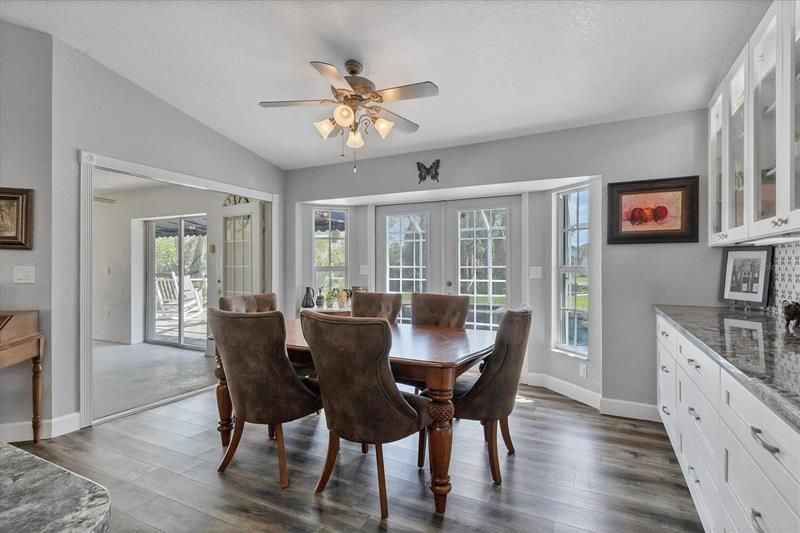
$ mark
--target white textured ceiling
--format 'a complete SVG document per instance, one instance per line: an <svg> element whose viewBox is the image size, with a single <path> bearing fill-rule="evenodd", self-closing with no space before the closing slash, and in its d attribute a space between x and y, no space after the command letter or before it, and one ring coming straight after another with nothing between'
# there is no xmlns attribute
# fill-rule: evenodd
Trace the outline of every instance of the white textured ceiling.
<svg viewBox="0 0 800 533"><path fill-rule="evenodd" d="M504 138L526 134L704 107L711 93L768 6L764 1L722 0L705 1L465 2L258 2L175 1L98 2L2 0L0 18L55 35L193 117L286 170L340 161L340 140L321 141L311 123L329 114L322 108L260 109L259 100L324 98L331 94L325 81L307 64L311 59L333 63L343 72L343 60L352 57L365 63L364 74L382 88L431 79L440 86L440 97L391 104L385 107L422 125L418 132L407 136L395 131L386 142L371 134L358 157L373 157Z"/></svg>

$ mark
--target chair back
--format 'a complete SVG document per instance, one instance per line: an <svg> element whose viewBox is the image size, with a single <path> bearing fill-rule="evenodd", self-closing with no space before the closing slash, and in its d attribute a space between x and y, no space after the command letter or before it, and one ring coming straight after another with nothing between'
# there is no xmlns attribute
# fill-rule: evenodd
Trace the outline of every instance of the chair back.
<svg viewBox="0 0 800 533"><path fill-rule="evenodd" d="M319 383L328 429L340 437L353 442L379 443L390 442L407 436L419 430L419 418L416 412L405 400L397 387L389 363L389 356L392 340L389 323L385 319L375 318L333 316L302 310L301 319L303 333L311 351Z"/></svg>
<svg viewBox="0 0 800 533"><path fill-rule="evenodd" d="M286 352L286 329L283 314L278 311L262 313L242 313L213 309L208 309L209 326L214 335L216 346L222 361L235 415L247 422L277 424L304 416L319 408L319 397L305 386L295 372Z"/></svg>
<svg viewBox="0 0 800 533"><path fill-rule="evenodd" d="M464 328L469 308L469 296L435 294L429 293L413 293L411 303L412 324L454 328Z"/></svg>
<svg viewBox="0 0 800 533"><path fill-rule="evenodd" d="M467 419L480 420L502 419L508 416L513 410L532 319L532 310L525 304L518 309L506 311L498 328L493 351L486 359L486 364L478 380L468 393L456 400L456 416Z"/></svg>
<svg viewBox="0 0 800 533"><path fill-rule="evenodd" d="M277 296L274 292L264 294L248 294L232 296L224 296L219 298L219 308L222 310L241 313L266 312L277 310Z"/></svg>
<svg viewBox="0 0 800 533"><path fill-rule="evenodd" d="M353 292L351 304L351 316L356 317L371 317L384 318L391 323L395 323L401 307L402 301L402 295L398 293L381 293L359 292Z"/></svg>

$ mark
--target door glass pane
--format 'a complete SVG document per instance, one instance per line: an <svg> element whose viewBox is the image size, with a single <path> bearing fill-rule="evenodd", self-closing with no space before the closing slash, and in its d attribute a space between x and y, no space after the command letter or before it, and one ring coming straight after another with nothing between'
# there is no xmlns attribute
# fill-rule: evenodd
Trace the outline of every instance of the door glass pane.
<svg viewBox="0 0 800 533"><path fill-rule="evenodd" d="M207 297L207 217L191 217L183 220L183 279L184 309L183 340L184 344L205 348L207 335L206 319Z"/></svg>
<svg viewBox="0 0 800 533"><path fill-rule="evenodd" d="M252 293L252 230L251 215L228 216L223 217L223 222L225 239L223 248L224 252L223 263L224 276L223 281L223 292L226 296Z"/></svg>
<svg viewBox="0 0 800 533"><path fill-rule="evenodd" d="M153 291L152 300L154 307L152 330L149 336L151 340L162 342L179 343L179 315L178 311L179 299L179 253L178 249L179 235L179 220L175 219L152 221L149 236L154 240L151 244L153 253L153 265L154 281L151 285Z"/></svg>
<svg viewBox="0 0 800 533"><path fill-rule="evenodd" d="M471 307L465 327L475 329L497 329L508 302L507 278L508 260L507 240L508 236L508 210L504 208L459 211L458 217L459 221L459 280L458 284L459 294L470 296Z"/></svg>
<svg viewBox="0 0 800 533"><path fill-rule="evenodd" d="M793 183L792 210L800 209L800 2L796 2L795 7L793 46L791 79L792 93L792 103L794 119L794 129L792 138L791 149L793 160Z"/></svg>
<svg viewBox="0 0 800 533"><path fill-rule="evenodd" d="M745 65L742 65L735 73L730 82L729 139L728 161L729 165L728 178L728 228L735 228L744 225L744 152L745 148L744 139L745 130L744 125L745 75Z"/></svg>
<svg viewBox="0 0 800 533"><path fill-rule="evenodd" d="M710 165L710 177L713 196L712 213L712 232L717 233L722 232L722 121L722 95L720 95L712 106L710 112L710 137L709 141L710 147L709 151Z"/></svg>
<svg viewBox="0 0 800 533"><path fill-rule="evenodd" d="M386 286L389 292L402 292L402 306L398 319L398 323L411 323L410 301L412 292L426 292L428 288L426 255L428 234L427 223L427 217L423 214L401 214L386 216L386 248L387 252L386 263Z"/></svg>
<svg viewBox="0 0 800 533"><path fill-rule="evenodd" d="M765 33L753 48L753 62L752 66L754 94L754 148L755 188L754 192L755 206L755 221L776 216L776 136L777 132L776 119L777 90L776 79L776 69L778 53L777 20L773 16Z"/></svg>

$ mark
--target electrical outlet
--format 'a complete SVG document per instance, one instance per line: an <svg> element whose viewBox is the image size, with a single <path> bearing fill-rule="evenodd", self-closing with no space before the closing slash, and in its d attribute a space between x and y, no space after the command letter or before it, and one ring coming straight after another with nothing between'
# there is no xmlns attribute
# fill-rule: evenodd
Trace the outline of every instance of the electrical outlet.
<svg viewBox="0 0 800 533"><path fill-rule="evenodd" d="M542 267L540 266L529 266L529 278L532 279L542 279L543 275Z"/></svg>
<svg viewBox="0 0 800 533"><path fill-rule="evenodd" d="M587 378L587 364L583 363L579 363L579 376L583 378Z"/></svg>
<svg viewBox="0 0 800 533"><path fill-rule="evenodd" d="M31 284L35 283L35 266L13 266L13 283L18 284Z"/></svg>

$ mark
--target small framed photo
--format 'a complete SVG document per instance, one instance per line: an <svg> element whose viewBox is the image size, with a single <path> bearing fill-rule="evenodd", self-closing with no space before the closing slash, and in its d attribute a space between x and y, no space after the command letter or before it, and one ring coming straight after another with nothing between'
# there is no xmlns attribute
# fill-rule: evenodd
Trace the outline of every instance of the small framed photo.
<svg viewBox="0 0 800 533"><path fill-rule="evenodd" d="M762 323L757 321L744 320L725 318L724 323L725 344L728 357L736 358L737 366L742 365L748 370L754 371L762 374L766 372L765 350Z"/></svg>
<svg viewBox="0 0 800 533"><path fill-rule="evenodd" d="M33 219L33 190L13 188L0 187L0 249L22 249L27 250L32 249Z"/></svg>
<svg viewBox="0 0 800 533"><path fill-rule="evenodd" d="M745 247L728 247L723 249L722 273L720 291L720 299L733 304L766 307L768 303L771 266L773 248L768 246L749 246Z"/></svg>
<svg viewBox="0 0 800 533"><path fill-rule="evenodd" d="M646 243L698 242L698 228L699 180L697 176L637 181L608 183L608 244Z"/></svg>

